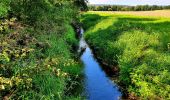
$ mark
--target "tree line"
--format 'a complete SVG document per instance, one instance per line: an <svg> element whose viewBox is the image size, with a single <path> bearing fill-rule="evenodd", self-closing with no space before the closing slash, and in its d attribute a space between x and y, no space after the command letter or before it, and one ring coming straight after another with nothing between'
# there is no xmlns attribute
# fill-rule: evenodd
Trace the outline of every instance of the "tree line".
<svg viewBox="0 0 170 100"><path fill-rule="evenodd" d="M131 6L117 5L89 5L89 10L92 11L146 11L159 10L170 9L170 5L166 6L151 5L143 5Z"/></svg>

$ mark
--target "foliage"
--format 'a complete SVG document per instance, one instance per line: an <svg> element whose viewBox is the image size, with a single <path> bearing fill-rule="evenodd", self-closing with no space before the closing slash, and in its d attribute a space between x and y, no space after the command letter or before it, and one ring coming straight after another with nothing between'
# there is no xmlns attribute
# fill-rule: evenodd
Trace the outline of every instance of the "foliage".
<svg viewBox="0 0 170 100"><path fill-rule="evenodd" d="M0 5L3 5L3 9L0 10L0 14L2 15L0 22L0 99L28 99L37 100L41 99L45 100L66 99L74 99L78 100L82 99L79 92L80 89L78 89L81 83L80 79L81 77L81 66L80 62L76 60L74 55L72 51L74 51L72 47L78 45L78 42L75 37L73 28L69 25L74 21L79 19L79 5L75 5L75 3L70 0L32 0L3 0Z"/></svg>
<svg viewBox="0 0 170 100"><path fill-rule="evenodd" d="M144 5L130 6L116 5L103 5L105 6L101 5L90 5L89 8L89 10L94 11L148 11L157 10L170 9L170 6L163 6L151 5L153 6L149 5Z"/></svg>
<svg viewBox="0 0 170 100"><path fill-rule="evenodd" d="M1 0L0 5L0 18L6 17L7 15L9 9L10 11L10 5L9 7L10 0Z"/></svg>
<svg viewBox="0 0 170 100"><path fill-rule="evenodd" d="M89 1L85 0L73 0L75 4L76 5L83 11L84 11L88 10L87 3Z"/></svg>
<svg viewBox="0 0 170 100"><path fill-rule="evenodd" d="M126 88L129 93L142 99L170 99L169 91L170 93L170 71L169 67L170 63L169 43L170 41L168 37L170 37L170 33L168 29L170 22L169 18L161 18L141 17L129 15L117 15L101 13L91 14L93 13L88 13L83 15L82 21L85 25L87 32L85 33L85 37L90 45L94 47L97 54L103 61L111 65L118 65L120 69L120 73L119 80L123 87ZM100 18L97 20L91 20L91 18Z"/></svg>

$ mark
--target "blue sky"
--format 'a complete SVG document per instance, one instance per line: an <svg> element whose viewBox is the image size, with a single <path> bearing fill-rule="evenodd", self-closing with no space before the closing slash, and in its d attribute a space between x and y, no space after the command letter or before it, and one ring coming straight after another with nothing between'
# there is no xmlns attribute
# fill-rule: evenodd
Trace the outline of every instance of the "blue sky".
<svg viewBox="0 0 170 100"><path fill-rule="evenodd" d="M147 5L145 4L152 5L170 5L170 0L89 0L89 3L92 4L112 4L127 5Z"/></svg>

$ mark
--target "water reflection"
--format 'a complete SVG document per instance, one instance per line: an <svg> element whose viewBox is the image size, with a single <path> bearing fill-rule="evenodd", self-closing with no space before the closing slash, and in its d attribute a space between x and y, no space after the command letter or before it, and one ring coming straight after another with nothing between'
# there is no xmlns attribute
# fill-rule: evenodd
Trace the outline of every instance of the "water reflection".
<svg viewBox="0 0 170 100"><path fill-rule="evenodd" d="M121 96L121 91L120 93L119 89L115 83L111 81L107 75L102 69L100 65L94 57L93 53L92 52L89 47L85 41L83 37L80 39L80 43L79 52L80 52L82 48L86 48L81 57L82 62L83 62L85 67L84 71L85 77L85 90L87 97L88 100L119 100ZM82 33L83 35L83 30Z"/></svg>

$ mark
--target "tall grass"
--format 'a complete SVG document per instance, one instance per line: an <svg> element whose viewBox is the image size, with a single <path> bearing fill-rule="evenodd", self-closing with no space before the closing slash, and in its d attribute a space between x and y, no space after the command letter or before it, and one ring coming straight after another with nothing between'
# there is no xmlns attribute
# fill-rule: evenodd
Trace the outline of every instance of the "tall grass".
<svg viewBox="0 0 170 100"><path fill-rule="evenodd" d="M73 47L78 47L78 41L75 37L75 33L74 30L70 24L74 21L78 19L78 8L69 2L63 1L61 5L56 5L51 3L51 0L46 0L28 1L23 3L19 0L17 0L14 2L12 1L9 8L11 13L7 13L9 10L5 9L8 16L6 17L3 11L0 10L0 14L4 15L0 22L0 99L15 99L48 100L64 100L62 99L71 100L78 100L82 99L81 94L80 87L81 83L82 71L81 73L82 67L81 63L77 59L77 57L74 51L76 51ZM12 16L13 18L9 18ZM30 9L27 8L30 7Z"/></svg>
<svg viewBox="0 0 170 100"><path fill-rule="evenodd" d="M120 69L119 81L128 92L132 96L136 96L142 99L170 99L169 91L170 93L170 80L169 76L170 68L169 70L170 60L170 55L168 47L168 43L170 43L169 36L170 38L170 31L168 30L170 27L170 19L166 18L141 17L129 15L121 15L115 14L117 15L106 13L92 13L83 14L82 21L85 26L86 30L85 37L89 44L94 47L98 57L102 58L102 61L106 62L111 65L118 65ZM89 20L93 17L93 18L97 20Z"/></svg>

